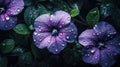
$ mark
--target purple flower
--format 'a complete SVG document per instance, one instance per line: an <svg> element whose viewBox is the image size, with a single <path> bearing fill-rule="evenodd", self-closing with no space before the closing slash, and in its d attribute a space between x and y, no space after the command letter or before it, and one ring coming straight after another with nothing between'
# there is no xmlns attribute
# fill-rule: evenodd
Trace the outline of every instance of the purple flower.
<svg viewBox="0 0 120 67"><path fill-rule="evenodd" d="M24 7L24 3L23 0L0 0L0 30L8 30L12 29L15 25L17 21L16 15L20 13Z"/></svg>
<svg viewBox="0 0 120 67"><path fill-rule="evenodd" d="M84 46L83 50L82 51L82 57L84 62L92 64L96 64L98 63L103 67L109 67L115 63L115 58L118 53L120 53L120 36L115 36L116 32L116 30L114 29L112 25L108 24L108 23L103 21L101 22L96 24L93 29L90 29L84 31L84 33L83 31L79 37L79 43Z"/></svg>
<svg viewBox="0 0 120 67"><path fill-rule="evenodd" d="M41 49L44 48L46 48L51 52L55 54L57 54L62 50L65 48L66 44L66 42L70 42L68 43L74 42L75 39L77 35L77 31L76 27L73 23L69 22L71 21L71 18L69 14L63 11L59 11L55 12L55 13L51 15L47 14L44 14L38 17L35 21L34 26L35 30L33 34L33 38L36 46Z"/></svg>

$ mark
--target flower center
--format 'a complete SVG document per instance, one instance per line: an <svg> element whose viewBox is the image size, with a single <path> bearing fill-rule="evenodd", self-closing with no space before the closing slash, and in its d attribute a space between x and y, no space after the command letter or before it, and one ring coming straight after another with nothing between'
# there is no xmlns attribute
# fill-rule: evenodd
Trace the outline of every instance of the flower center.
<svg viewBox="0 0 120 67"><path fill-rule="evenodd" d="M1 14L6 10L4 8L0 8L0 14Z"/></svg>
<svg viewBox="0 0 120 67"><path fill-rule="evenodd" d="M98 43L98 48L101 50L105 48L105 44L101 42Z"/></svg>
<svg viewBox="0 0 120 67"><path fill-rule="evenodd" d="M58 30L57 29L53 29L52 32L52 36L54 36L58 35Z"/></svg>

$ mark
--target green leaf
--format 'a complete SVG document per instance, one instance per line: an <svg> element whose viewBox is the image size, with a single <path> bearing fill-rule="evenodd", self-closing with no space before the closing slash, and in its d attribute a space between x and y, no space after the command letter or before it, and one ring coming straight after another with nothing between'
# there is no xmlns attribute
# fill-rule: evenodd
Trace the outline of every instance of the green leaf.
<svg viewBox="0 0 120 67"><path fill-rule="evenodd" d="M40 55L39 57L40 53L38 49L32 44L31 47L32 54L37 58L40 57Z"/></svg>
<svg viewBox="0 0 120 67"><path fill-rule="evenodd" d="M30 33L26 25L24 24L20 24L16 25L13 29L17 34L26 35Z"/></svg>
<svg viewBox="0 0 120 67"><path fill-rule="evenodd" d="M93 26L94 25L99 21L100 16L98 8L95 8L91 9L87 15L86 19L87 23Z"/></svg>
<svg viewBox="0 0 120 67"><path fill-rule="evenodd" d="M113 3L107 2L103 2L100 7L100 13L102 18L105 18L109 16L113 13L114 9L114 7Z"/></svg>
<svg viewBox="0 0 120 67"><path fill-rule="evenodd" d="M14 39L14 40L16 43L15 42L16 46L20 46L26 48L27 48L31 45L28 45L33 42L31 41L30 40L30 36L28 35L20 35L15 32L11 31L9 33L10 38Z"/></svg>
<svg viewBox="0 0 120 67"><path fill-rule="evenodd" d="M118 8L116 8L116 9L113 13L111 17L112 17L111 20L112 21L113 19L113 22L112 22L119 31L120 27L120 9Z"/></svg>
<svg viewBox="0 0 120 67"><path fill-rule="evenodd" d="M0 55L0 67L7 67L7 64L8 62L6 57L1 57Z"/></svg>
<svg viewBox="0 0 120 67"><path fill-rule="evenodd" d="M20 65L18 66L23 67L31 67L32 61L33 60L32 55L30 52L26 52L22 54L19 56L19 63Z"/></svg>
<svg viewBox="0 0 120 67"><path fill-rule="evenodd" d="M14 49L15 43L13 39L7 39L3 41L0 45L0 49L2 53L8 53L12 51Z"/></svg>
<svg viewBox="0 0 120 67"><path fill-rule="evenodd" d="M24 18L25 22L29 27L29 25L33 25L36 18L42 14L48 13L48 12L44 6L43 5L39 5L35 7L33 6L31 6L26 9L24 13Z"/></svg>
<svg viewBox="0 0 120 67"><path fill-rule="evenodd" d="M31 46L31 51L34 57L38 59L42 59L42 56L47 57L51 56L50 55L50 52L46 49L41 49L37 48L33 43Z"/></svg>
<svg viewBox="0 0 120 67"><path fill-rule="evenodd" d="M25 6L29 6L32 5L32 0L24 0Z"/></svg>
<svg viewBox="0 0 120 67"><path fill-rule="evenodd" d="M17 47L16 46L12 52L12 54L17 55L19 55L23 53L25 51L21 48Z"/></svg>
<svg viewBox="0 0 120 67"><path fill-rule="evenodd" d="M71 17L75 17L75 16L79 15L79 9L72 9L70 13Z"/></svg>

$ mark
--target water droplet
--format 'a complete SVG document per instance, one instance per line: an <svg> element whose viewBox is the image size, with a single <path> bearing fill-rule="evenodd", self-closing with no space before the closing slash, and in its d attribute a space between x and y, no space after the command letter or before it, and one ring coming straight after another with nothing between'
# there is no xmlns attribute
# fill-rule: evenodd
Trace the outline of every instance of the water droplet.
<svg viewBox="0 0 120 67"><path fill-rule="evenodd" d="M62 44L63 48L65 45L66 44Z"/></svg>
<svg viewBox="0 0 120 67"><path fill-rule="evenodd" d="M86 41L81 41L84 43L86 43Z"/></svg>
<svg viewBox="0 0 120 67"><path fill-rule="evenodd" d="M68 39L69 39L69 36L65 37Z"/></svg>
<svg viewBox="0 0 120 67"><path fill-rule="evenodd" d="M106 4L106 6L110 6L110 4Z"/></svg>
<svg viewBox="0 0 120 67"><path fill-rule="evenodd" d="M102 32L99 32L100 35Z"/></svg>
<svg viewBox="0 0 120 67"><path fill-rule="evenodd" d="M9 26L6 25L5 27L7 28Z"/></svg>
<svg viewBox="0 0 120 67"><path fill-rule="evenodd" d="M75 35L74 37L76 38L78 36Z"/></svg>
<svg viewBox="0 0 120 67"><path fill-rule="evenodd" d="M110 37L110 35L106 35L109 37Z"/></svg>
<svg viewBox="0 0 120 67"><path fill-rule="evenodd" d="M35 33L34 31L34 35L37 35L36 31Z"/></svg>
<svg viewBox="0 0 120 67"><path fill-rule="evenodd" d="M60 33L61 37L63 34L64 33Z"/></svg>
<svg viewBox="0 0 120 67"><path fill-rule="evenodd" d="M53 16L53 15L51 15L50 18L51 22L53 19L52 20Z"/></svg>
<svg viewBox="0 0 120 67"><path fill-rule="evenodd" d="M6 20L9 20L11 18L7 17L6 16Z"/></svg>
<svg viewBox="0 0 120 67"><path fill-rule="evenodd" d="M37 35L40 36L40 34Z"/></svg>
<svg viewBox="0 0 120 67"><path fill-rule="evenodd" d="M96 55L95 59L99 58L97 57Z"/></svg>
<svg viewBox="0 0 120 67"><path fill-rule="evenodd" d="M20 9L18 7L17 12L20 12Z"/></svg>
<svg viewBox="0 0 120 67"><path fill-rule="evenodd" d="M5 43L1 44L4 46L5 46Z"/></svg>
<svg viewBox="0 0 120 67"><path fill-rule="evenodd" d="M91 50L91 53L94 53L95 51L96 50Z"/></svg>
<svg viewBox="0 0 120 67"><path fill-rule="evenodd" d="M73 32L74 30L75 29L71 29L70 32Z"/></svg>
<svg viewBox="0 0 120 67"><path fill-rule="evenodd" d="M69 17L67 19L70 23L70 17Z"/></svg>
<svg viewBox="0 0 120 67"><path fill-rule="evenodd" d="M50 43L49 39L48 42L49 43Z"/></svg>
<svg viewBox="0 0 120 67"><path fill-rule="evenodd" d="M35 42L37 40L34 39L33 41Z"/></svg>
<svg viewBox="0 0 120 67"><path fill-rule="evenodd" d="M62 24L65 24L63 21Z"/></svg>
<svg viewBox="0 0 120 67"><path fill-rule="evenodd" d="M86 57L87 55L87 57L91 55L89 54L85 54Z"/></svg>
<svg viewBox="0 0 120 67"><path fill-rule="evenodd" d="M113 33L108 33L111 34Z"/></svg>
<svg viewBox="0 0 120 67"><path fill-rule="evenodd" d="M55 49L56 53L58 50L59 49Z"/></svg>
<svg viewBox="0 0 120 67"><path fill-rule="evenodd" d="M13 5L15 2L16 1L12 1Z"/></svg>
<svg viewBox="0 0 120 67"><path fill-rule="evenodd" d="M94 26L97 27L97 25Z"/></svg>
<svg viewBox="0 0 120 67"><path fill-rule="evenodd" d="M59 27L61 28L63 26L60 25Z"/></svg>
<svg viewBox="0 0 120 67"><path fill-rule="evenodd" d="M105 67L106 66L109 64L105 63Z"/></svg>
<svg viewBox="0 0 120 67"><path fill-rule="evenodd" d="M42 39L39 39L39 41L42 41Z"/></svg>
<svg viewBox="0 0 120 67"><path fill-rule="evenodd" d="M96 11L93 12L96 13Z"/></svg>
<svg viewBox="0 0 120 67"><path fill-rule="evenodd" d="M116 34L116 32L113 32L113 34Z"/></svg>
<svg viewBox="0 0 120 67"><path fill-rule="evenodd" d="M117 44L120 45L120 43Z"/></svg>
<svg viewBox="0 0 120 67"><path fill-rule="evenodd" d="M95 33L92 34L95 35Z"/></svg>
<svg viewBox="0 0 120 67"><path fill-rule="evenodd" d="M40 28L41 28L41 26L37 26Z"/></svg>
<svg viewBox="0 0 120 67"><path fill-rule="evenodd" d="M38 29L38 31L43 31L40 29Z"/></svg>
<svg viewBox="0 0 120 67"><path fill-rule="evenodd" d="M96 34L99 35L99 33Z"/></svg>

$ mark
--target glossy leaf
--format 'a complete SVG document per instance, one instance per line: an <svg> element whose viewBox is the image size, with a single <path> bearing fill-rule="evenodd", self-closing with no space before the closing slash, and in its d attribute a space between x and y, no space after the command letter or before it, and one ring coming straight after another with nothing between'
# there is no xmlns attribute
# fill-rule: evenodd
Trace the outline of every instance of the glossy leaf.
<svg viewBox="0 0 120 67"><path fill-rule="evenodd" d="M33 6L31 6L26 9L24 13L24 19L26 24L29 25L33 25L34 24L34 20L40 15L46 13L48 13L45 7L41 5L39 5L35 7Z"/></svg>
<svg viewBox="0 0 120 67"><path fill-rule="evenodd" d="M98 8L94 8L90 10L86 17L86 19L87 23L91 25L95 25L99 20L100 16Z"/></svg>
<svg viewBox="0 0 120 67"><path fill-rule="evenodd" d="M72 9L70 13L71 17L75 17L75 16L79 15L79 9Z"/></svg>
<svg viewBox="0 0 120 67"><path fill-rule="evenodd" d="M102 5L100 7L100 13L102 18L105 18L109 16L113 13L114 9L114 7L113 3L111 3L107 2L108 3L104 2L106 3L102 3Z"/></svg>
<svg viewBox="0 0 120 67"><path fill-rule="evenodd" d="M29 6L32 5L32 0L24 0L25 6Z"/></svg>
<svg viewBox="0 0 120 67"><path fill-rule="evenodd" d="M0 55L0 67L7 67L7 64L8 62L6 57L1 57Z"/></svg>
<svg viewBox="0 0 120 67"><path fill-rule="evenodd" d="M7 39L3 41L0 45L0 49L2 53L7 53L11 52L14 48L15 44L15 41L12 39Z"/></svg>
<svg viewBox="0 0 120 67"><path fill-rule="evenodd" d="M16 25L13 29L17 34L25 35L30 33L26 25L24 24L20 24Z"/></svg>
<svg viewBox="0 0 120 67"><path fill-rule="evenodd" d="M24 67L33 67L31 66L32 62L32 54L30 52L26 52L22 54L19 56L19 66Z"/></svg>
<svg viewBox="0 0 120 67"><path fill-rule="evenodd" d="M35 58L40 58L40 53L38 49L37 50L37 46L36 48L32 43L31 48L32 54L33 54Z"/></svg>

